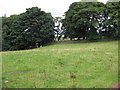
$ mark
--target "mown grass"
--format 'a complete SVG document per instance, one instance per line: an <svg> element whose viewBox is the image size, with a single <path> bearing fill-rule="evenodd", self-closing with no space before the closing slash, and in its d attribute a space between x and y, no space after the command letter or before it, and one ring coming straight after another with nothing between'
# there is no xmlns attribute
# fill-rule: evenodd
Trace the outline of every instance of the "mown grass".
<svg viewBox="0 0 120 90"><path fill-rule="evenodd" d="M3 69L2 73L3 73L2 79L3 84L3 88L110 88L115 84L118 82L118 41L107 41L103 42L96 42L76 43L61 43L47 46L40 48L30 50L16 51L12 51L4 52L2 53L3 63Z"/></svg>

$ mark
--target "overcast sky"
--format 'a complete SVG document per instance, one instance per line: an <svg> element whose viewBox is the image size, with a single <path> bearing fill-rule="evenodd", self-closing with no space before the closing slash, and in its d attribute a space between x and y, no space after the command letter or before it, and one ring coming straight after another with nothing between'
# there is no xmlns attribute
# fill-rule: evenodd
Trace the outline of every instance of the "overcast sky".
<svg viewBox="0 0 120 90"><path fill-rule="evenodd" d="M8 16L15 14L19 14L25 12L27 7L28 8L34 7L36 6L40 8L44 11L46 12L50 12L54 17L57 16L62 16L64 13L65 12L67 11L71 3L78 1L81 1L79 0L0 0L0 16L3 16L5 14ZM108 0L99 0L100 2L104 2L104 3Z"/></svg>

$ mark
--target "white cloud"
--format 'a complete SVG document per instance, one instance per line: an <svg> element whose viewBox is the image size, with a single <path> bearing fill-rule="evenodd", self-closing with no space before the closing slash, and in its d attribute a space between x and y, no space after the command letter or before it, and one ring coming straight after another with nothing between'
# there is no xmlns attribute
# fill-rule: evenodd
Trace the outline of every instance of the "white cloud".
<svg viewBox="0 0 120 90"><path fill-rule="evenodd" d="M53 16L61 16L63 15L65 11L67 11L71 3L78 1L81 1L79 0L1 0L0 3L0 9L1 7L0 12L0 16L4 16L2 15L7 14L7 16L13 15L14 14L18 14L22 13L26 11L26 8L29 8L37 6L38 7L47 12L51 12ZM106 0L98 0L102 2L108 1Z"/></svg>

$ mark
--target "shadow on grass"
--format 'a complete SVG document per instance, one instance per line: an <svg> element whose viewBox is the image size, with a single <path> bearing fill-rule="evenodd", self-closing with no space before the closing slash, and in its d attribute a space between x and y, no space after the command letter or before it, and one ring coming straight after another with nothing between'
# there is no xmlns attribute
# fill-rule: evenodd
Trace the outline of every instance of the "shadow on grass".
<svg viewBox="0 0 120 90"><path fill-rule="evenodd" d="M120 39L100 39L96 40L68 40L58 41L54 41L50 43L44 44L44 46L37 47L39 48L53 45L58 44L67 44L80 43L90 43L99 42L103 42L116 41L118 40L119 42ZM38 48L31 48L27 49L22 49L25 50L29 50L36 49ZM20 50L11 50L14 51L22 51ZM5 51L0 51L3 52L7 52Z"/></svg>
<svg viewBox="0 0 120 90"><path fill-rule="evenodd" d="M58 41L48 44L51 45L58 43L69 43L67 44L72 43L90 43L94 42L92 43L97 42L104 42L109 41L107 42L111 41L115 41L120 40L120 39L100 39L96 40L71 40L59 41ZM45 46L47 46L46 44Z"/></svg>

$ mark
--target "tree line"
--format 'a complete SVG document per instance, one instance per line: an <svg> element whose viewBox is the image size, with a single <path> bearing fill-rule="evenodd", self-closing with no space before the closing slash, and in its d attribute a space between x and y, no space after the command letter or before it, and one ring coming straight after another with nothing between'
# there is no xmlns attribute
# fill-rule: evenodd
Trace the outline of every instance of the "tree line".
<svg viewBox="0 0 120 90"><path fill-rule="evenodd" d="M2 44L3 50L17 50L33 48L42 46L47 43L53 41L54 37L54 33L53 28L54 30L54 25L53 18L50 13L47 13L43 11L41 11L41 9L37 7L34 7L26 9L26 12L22 13L18 15L12 15L9 17L3 17L2 20L2 36L3 40Z"/></svg>
<svg viewBox="0 0 120 90"><path fill-rule="evenodd" d="M101 2L82 2L86 0L82 0L81 2L75 2L70 5L69 9L65 14L65 19L62 20L63 24L63 25L65 28L65 36L71 38L71 41L74 38L78 38L78 40L82 38L85 39L93 39L110 38L118 38L120 37L119 26L119 18L120 2L108 2L105 4ZM91 1L95 1L97 0L93 0Z"/></svg>
<svg viewBox="0 0 120 90"><path fill-rule="evenodd" d="M38 7L34 7L26 9L26 12L22 13L18 15L12 15L9 17L2 16L2 49L3 51L12 50L18 50L34 48L42 46L50 42L54 41L54 38L57 37L59 41L61 37L68 38L72 39L77 38L78 40L83 39L91 40L95 39L110 38L114 39L115 38L120 38L120 34L119 29L120 31L119 24L119 12L120 2L107 2L106 4L99 2L82 2L86 0L81 0L83 1L72 3L69 8L68 11L65 12L65 18L63 19L60 17L53 18L51 14L43 11L39 8ZM54 25L57 21L58 25ZM92 0L95 1L97 0Z"/></svg>

